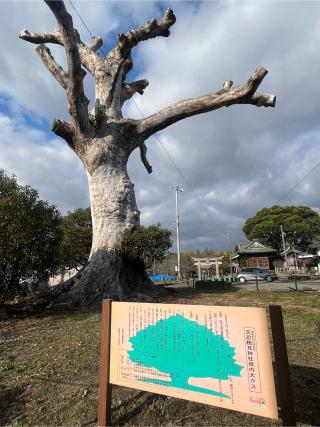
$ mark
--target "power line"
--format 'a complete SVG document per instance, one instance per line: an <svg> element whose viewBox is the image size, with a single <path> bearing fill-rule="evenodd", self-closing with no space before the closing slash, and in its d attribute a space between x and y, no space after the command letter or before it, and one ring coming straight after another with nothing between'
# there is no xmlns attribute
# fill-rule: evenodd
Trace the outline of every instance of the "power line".
<svg viewBox="0 0 320 427"><path fill-rule="evenodd" d="M90 30L84 21L74 5L71 0L69 0L69 2L72 7L85 27L90 35L91 35L92 39L94 37Z"/></svg>
<svg viewBox="0 0 320 427"><path fill-rule="evenodd" d="M214 223L217 226L219 226L214 218L211 214L207 207L203 205L203 204L194 191L190 184L181 170L178 166L162 143L158 135L154 134L153 136L156 138L159 144L165 152L170 161L181 177L191 192L193 196L197 201L199 204L210 217L210 218ZM133 98L131 98L132 101L140 113L143 118L145 118L145 117L142 111Z"/></svg>
<svg viewBox="0 0 320 427"><path fill-rule="evenodd" d="M178 172L181 177L184 181L190 190L193 191L190 185L182 172L176 163L171 156L166 148L165 148L157 134L154 134L153 137L155 137L157 140L159 144L165 152L170 161L174 167ZM145 116L140 108L133 98L131 98L132 101L143 118L145 118Z"/></svg>
<svg viewBox="0 0 320 427"><path fill-rule="evenodd" d="M73 3L71 2L73 1L69 0L69 2L72 7L78 16L84 26L92 38L94 38L94 36L88 27ZM99 52L103 55L101 56L106 56L106 53L103 51L102 46L99 50L98 48L98 52L101 51Z"/></svg>
<svg viewBox="0 0 320 427"><path fill-rule="evenodd" d="M277 204L284 199L295 190L300 183L306 178L320 165L320 161L319 161L295 184L292 188L275 202L275 204Z"/></svg>

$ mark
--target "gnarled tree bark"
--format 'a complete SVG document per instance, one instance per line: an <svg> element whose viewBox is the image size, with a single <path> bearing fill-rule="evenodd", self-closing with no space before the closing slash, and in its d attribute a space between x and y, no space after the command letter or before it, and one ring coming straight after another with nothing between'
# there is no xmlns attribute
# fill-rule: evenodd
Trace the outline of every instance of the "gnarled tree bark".
<svg viewBox="0 0 320 427"><path fill-rule="evenodd" d="M221 90L207 95L178 102L142 120L124 119L122 115L122 105L136 93L142 94L148 85L147 79L128 83L125 77L133 65L130 51L139 43L160 36L166 37L170 35L170 28L175 22L175 16L169 8L159 22L153 19L141 27L119 35L117 44L104 59L97 52L103 43L101 38L94 36L89 47L83 43L63 2L44 0L56 17L58 29L50 33L33 33L23 29L19 38L38 45L37 51L45 66L66 91L71 121L70 123L55 119L52 127L53 132L64 139L81 160L85 168L89 184L93 230L92 248L88 264L69 291L68 297L72 302L80 304L90 304L99 300L103 297L123 298L135 289L143 290L143 285L147 280L142 270L136 271L123 258L117 249L120 234L123 229L139 225L139 211L136 203L134 189L127 172L127 163L130 155L136 149L140 149L141 160L150 174L152 169L147 159L145 141L154 133L176 122L185 118L235 104L248 104L267 107L275 107L276 96L256 93L267 72L264 68L258 67L244 84L234 87L232 81L226 79ZM92 112L88 110L88 100L84 93L83 80L86 74L84 68L92 75L96 83L95 106ZM64 47L67 59L67 71L57 64L47 47L46 43L54 43Z"/></svg>

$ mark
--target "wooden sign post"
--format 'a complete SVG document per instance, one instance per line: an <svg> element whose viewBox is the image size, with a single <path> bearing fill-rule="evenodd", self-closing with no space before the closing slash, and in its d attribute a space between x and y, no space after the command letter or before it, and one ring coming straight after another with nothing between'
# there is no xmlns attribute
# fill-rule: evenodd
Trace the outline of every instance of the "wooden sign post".
<svg viewBox="0 0 320 427"><path fill-rule="evenodd" d="M211 306L114 302L104 299L102 309L102 324L99 388L98 427L111 426L111 388L113 384L203 403L215 406L277 419L278 414L266 310L262 308L248 307ZM296 424L281 306L270 306L269 310L274 349L276 373L283 425L287 426Z"/></svg>
<svg viewBox="0 0 320 427"><path fill-rule="evenodd" d="M111 321L112 301L108 299L104 299L102 306L102 323L101 338L100 361L99 384L99 392L98 415L98 427L105 427L111 425L111 410L112 390L112 386L110 382L110 351L111 329Z"/></svg>
<svg viewBox="0 0 320 427"><path fill-rule="evenodd" d="M270 305L269 308L270 319L273 341L274 352L276 372L276 376L278 384L280 406L281 410L280 415L284 426L296 426L296 418L295 414L293 394L291 385L288 359L284 328L282 312L281 306L277 305Z"/></svg>

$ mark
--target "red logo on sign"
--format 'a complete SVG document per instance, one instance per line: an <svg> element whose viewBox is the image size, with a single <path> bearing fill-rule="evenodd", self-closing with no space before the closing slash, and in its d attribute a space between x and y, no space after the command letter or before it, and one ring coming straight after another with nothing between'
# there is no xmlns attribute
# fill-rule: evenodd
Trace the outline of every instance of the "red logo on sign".
<svg viewBox="0 0 320 427"><path fill-rule="evenodd" d="M254 396L250 396L249 399L250 403L253 403L251 404L259 406L261 407L266 405L266 402L264 398Z"/></svg>

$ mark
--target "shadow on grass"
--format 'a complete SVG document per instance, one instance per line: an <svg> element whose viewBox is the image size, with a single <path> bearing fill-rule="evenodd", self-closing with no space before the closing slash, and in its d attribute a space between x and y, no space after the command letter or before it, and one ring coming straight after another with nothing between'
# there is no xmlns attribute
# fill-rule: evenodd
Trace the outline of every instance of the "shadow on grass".
<svg viewBox="0 0 320 427"><path fill-rule="evenodd" d="M0 384L0 425L8 425L12 423L19 415L23 415L24 408L26 403L24 395L24 391L21 387L17 386L12 386L4 385Z"/></svg>
<svg viewBox="0 0 320 427"><path fill-rule="evenodd" d="M303 423L313 425L320 425L320 396L319 392L320 376L320 369L310 367L294 365L290 365L290 370L297 417L297 421Z"/></svg>
<svg viewBox="0 0 320 427"><path fill-rule="evenodd" d="M160 399L164 400L167 398L166 397L159 395L151 394L143 392L142 396L140 393L136 396L134 397L138 398L145 395L145 399L132 409L128 411L124 410L117 411L112 421L113 421L113 425L123 426L134 417L136 416L146 409L146 407L150 406L154 401ZM133 399L130 399L131 403ZM160 420L154 420L158 422Z"/></svg>
<svg viewBox="0 0 320 427"><path fill-rule="evenodd" d="M231 294L236 293L242 289L233 287L220 288L212 286L209 287L201 288L184 287L178 288L167 288L169 293L161 298L162 301L175 299L180 296L185 297L191 297L206 293L207 294L224 294L226 293Z"/></svg>
<svg viewBox="0 0 320 427"><path fill-rule="evenodd" d="M62 318L67 317L73 320L78 321L85 320L93 315L101 312L101 308L86 308L76 307L74 308L62 306L64 305L49 307L44 305L38 304L31 305L27 302L22 302L18 304L7 304L3 306L0 315L0 320L4 320L8 319L15 320L32 320L45 318L49 316L57 319L58 320Z"/></svg>

